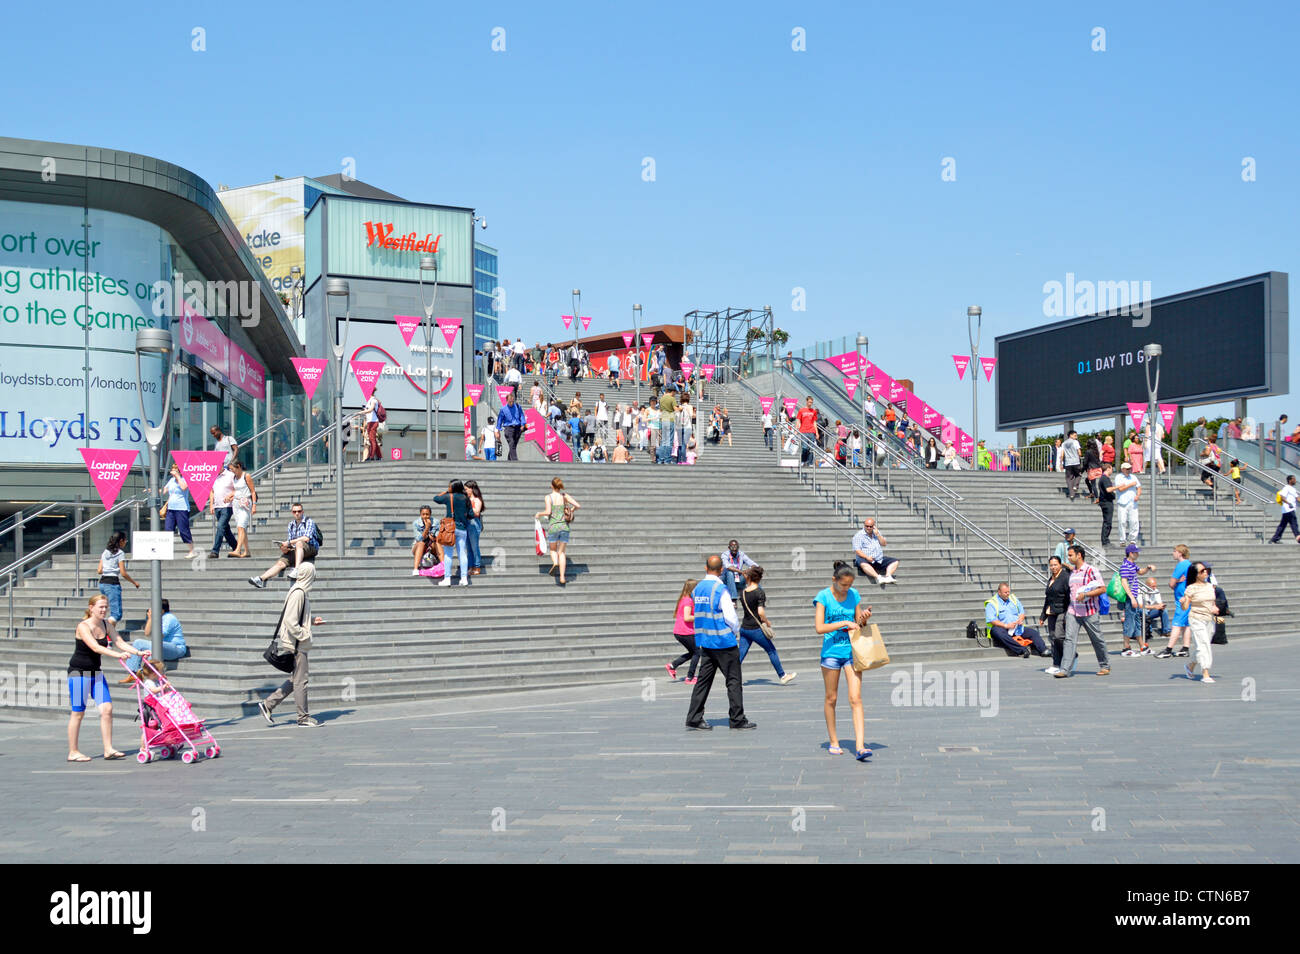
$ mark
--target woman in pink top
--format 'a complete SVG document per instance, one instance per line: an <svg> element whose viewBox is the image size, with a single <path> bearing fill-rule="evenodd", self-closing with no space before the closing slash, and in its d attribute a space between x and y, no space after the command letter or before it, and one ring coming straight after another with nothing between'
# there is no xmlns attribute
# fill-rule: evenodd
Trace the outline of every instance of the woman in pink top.
<svg viewBox="0 0 1300 954"><path fill-rule="evenodd" d="M685 684L696 684L696 672L700 657L700 652L695 643L693 620L693 601L692 592L699 583L698 579L688 579L685 584L678 599L675 612L674 637L687 651L665 666L674 682L677 677L677 668L689 659L690 665Z"/></svg>

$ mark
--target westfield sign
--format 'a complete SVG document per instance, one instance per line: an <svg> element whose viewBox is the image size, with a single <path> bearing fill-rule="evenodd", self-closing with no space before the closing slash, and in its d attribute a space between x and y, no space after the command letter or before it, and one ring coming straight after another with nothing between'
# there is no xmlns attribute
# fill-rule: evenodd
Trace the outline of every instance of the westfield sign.
<svg viewBox="0 0 1300 954"><path fill-rule="evenodd" d="M394 225L390 223L381 223L366 221L364 225L367 238L367 247L374 247L400 251L412 251L437 253L441 235L426 234L423 239L419 239L416 232L393 237Z"/></svg>

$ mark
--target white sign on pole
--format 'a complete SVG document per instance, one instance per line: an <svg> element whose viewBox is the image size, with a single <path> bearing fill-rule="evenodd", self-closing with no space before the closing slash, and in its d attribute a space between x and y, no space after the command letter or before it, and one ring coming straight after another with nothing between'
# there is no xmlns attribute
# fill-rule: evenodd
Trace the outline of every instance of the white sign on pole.
<svg viewBox="0 0 1300 954"><path fill-rule="evenodd" d="M137 531L132 533L132 560L174 560L174 534L169 531L156 532L146 531Z"/></svg>

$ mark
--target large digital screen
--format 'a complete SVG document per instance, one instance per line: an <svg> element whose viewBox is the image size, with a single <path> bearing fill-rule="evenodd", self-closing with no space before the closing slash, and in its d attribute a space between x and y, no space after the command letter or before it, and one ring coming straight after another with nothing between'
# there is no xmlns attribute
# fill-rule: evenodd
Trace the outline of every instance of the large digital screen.
<svg viewBox="0 0 1300 954"><path fill-rule="evenodd" d="M1143 313L1092 315L997 337L997 428L1007 430L1126 413L1128 403L1148 401L1143 345L1160 343L1158 396L1161 403L1194 404L1288 392L1288 328L1287 273L1272 272L1152 301Z"/></svg>
<svg viewBox="0 0 1300 954"><path fill-rule="evenodd" d="M400 330L393 319L373 319L353 317L346 328L344 407L350 409L363 407L366 401L350 369L350 360L385 362L377 386L377 392L387 411L425 411L426 399L423 385L426 373L425 331L423 325L415 329L409 347L404 341ZM435 325L433 329L432 368L435 375L435 398L442 413L451 413L458 420L463 411L463 393L460 375L463 326L455 335L453 348L447 347L443 334ZM336 319L336 340L341 340L345 332L343 319Z"/></svg>

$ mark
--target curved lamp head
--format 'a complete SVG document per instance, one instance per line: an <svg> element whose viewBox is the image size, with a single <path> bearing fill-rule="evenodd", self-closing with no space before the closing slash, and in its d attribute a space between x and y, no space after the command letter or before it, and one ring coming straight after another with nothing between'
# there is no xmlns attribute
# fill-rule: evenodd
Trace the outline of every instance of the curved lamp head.
<svg viewBox="0 0 1300 954"><path fill-rule="evenodd" d="M346 303L350 293L350 287L347 280L338 278L326 278L326 295L333 297L343 297L345 301L345 325L343 342L332 346L332 350L336 359L341 361L346 347L346 337L350 314L346 311ZM327 321L329 319L327 303Z"/></svg>
<svg viewBox="0 0 1300 954"><path fill-rule="evenodd" d="M146 440L152 448L156 448L161 442L166 429L169 416L174 377L172 373L173 337L169 330L158 328L144 328L137 331L135 345L137 364L137 393L139 398L141 413L141 421L146 422L144 429ZM166 391L162 406L162 418L158 425L149 425L143 397L144 390L141 357L146 354L156 354L161 358L166 382Z"/></svg>

